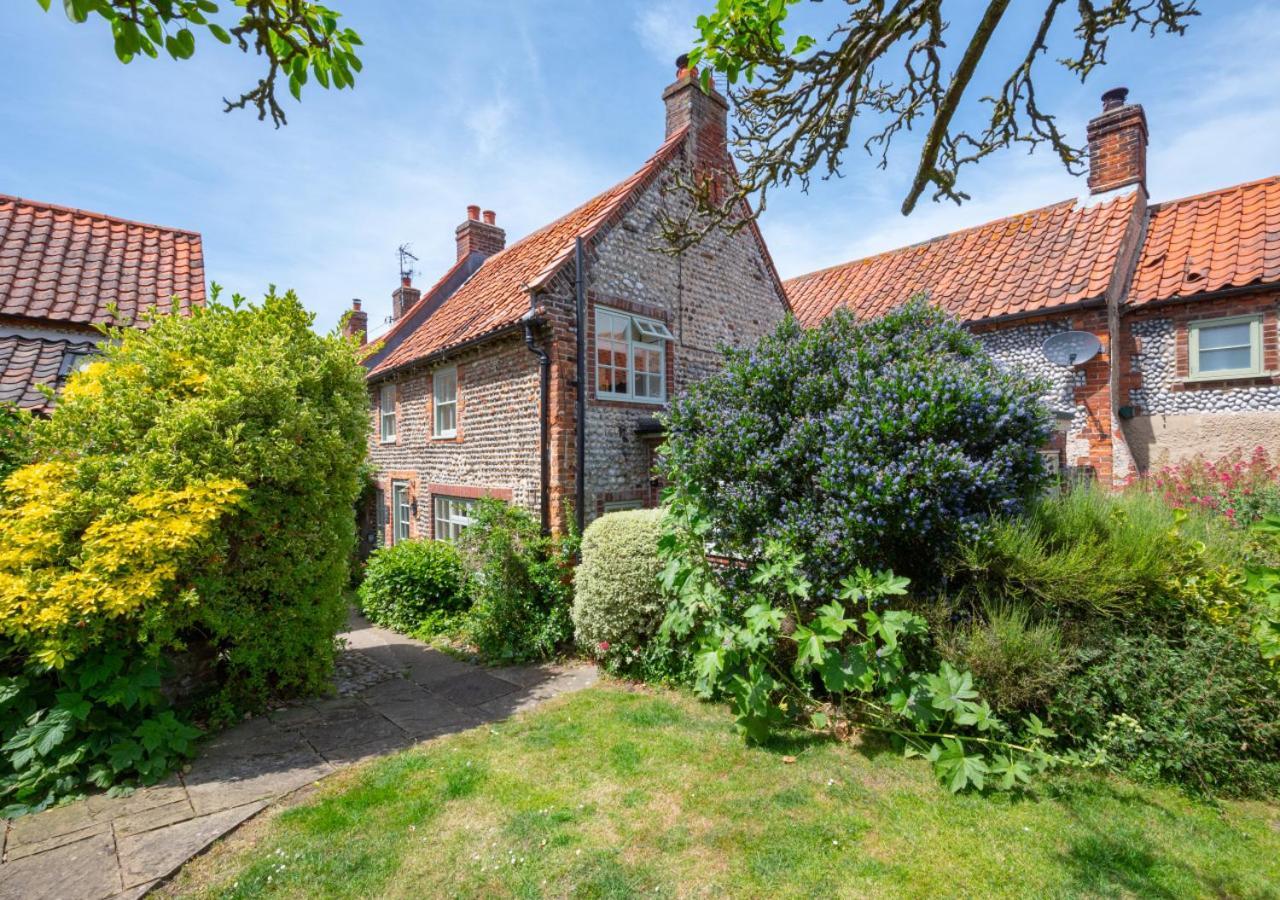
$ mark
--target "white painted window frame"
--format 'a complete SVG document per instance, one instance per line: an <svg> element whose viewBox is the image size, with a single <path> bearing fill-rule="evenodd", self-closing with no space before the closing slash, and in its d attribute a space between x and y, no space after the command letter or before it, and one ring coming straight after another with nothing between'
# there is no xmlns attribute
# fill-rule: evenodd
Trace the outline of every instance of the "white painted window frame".
<svg viewBox="0 0 1280 900"><path fill-rule="evenodd" d="M433 503L434 537L438 540L454 541L466 527L472 524L473 520L469 513L476 503L474 499L442 495L433 495Z"/></svg>
<svg viewBox="0 0 1280 900"><path fill-rule="evenodd" d="M456 438L458 429L458 372L456 366L447 366L436 370L432 377L433 409L433 438ZM444 408L452 411L453 428L441 428L441 413ZM452 396L442 397L441 385L452 383Z"/></svg>
<svg viewBox="0 0 1280 900"><path fill-rule="evenodd" d="M397 438L396 393L396 387L394 383L382 385L379 390L380 442L384 444L395 443Z"/></svg>
<svg viewBox="0 0 1280 900"><path fill-rule="evenodd" d="M392 484L391 497L392 531L392 543L397 544L412 537L412 502L410 496L410 487L407 481L394 480Z"/></svg>
<svg viewBox="0 0 1280 900"><path fill-rule="evenodd" d="M1264 317L1260 314L1251 314L1192 321L1188 323L1188 355L1190 375L1192 380L1214 380L1263 375L1262 326ZM1202 371L1200 367L1200 335L1203 330L1223 326L1237 325L1246 323L1250 325L1249 334L1250 366L1243 368L1220 370ZM1246 345L1236 345L1233 349Z"/></svg>
<svg viewBox="0 0 1280 900"><path fill-rule="evenodd" d="M666 369L667 355L667 343L675 338L665 324L659 321L598 305L595 309L595 331L596 337L595 358L596 378L595 391L598 398L610 400L620 400L658 405L665 404L667 396ZM599 356L601 344L601 320L606 316L626 321L626 362L627 388L626 392L601 389L599 377L601 366ZM637 349L658 352L658 374L659 391L657 396L636 394L636 367ZM645 375L655 374L646 370ZM604 366L609 369L617 368L613 366Z"/></svg>

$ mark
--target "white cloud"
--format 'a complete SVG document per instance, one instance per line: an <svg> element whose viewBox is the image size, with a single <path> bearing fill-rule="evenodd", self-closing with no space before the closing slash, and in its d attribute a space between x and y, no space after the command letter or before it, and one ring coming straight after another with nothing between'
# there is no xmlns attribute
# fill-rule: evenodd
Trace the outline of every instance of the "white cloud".
<svg viewBox="0 0 1280 900"><path fill-rule="evenodd" d="M491 155L505 145L512 118L512 106L503 93L499 94L475 107L465 118L465 124L475 140L476 148L482 155Z"/></svg>
<svg viewBox="0 0 1280 900"><path fill-rule="evenodd" d="M694 24L700 12L705 12L708 3L695 0L657 0L644 6L636 17L635 28L643 47L654 57L664 63L670 63L679 55L690 50L697 35Z"/></svg>

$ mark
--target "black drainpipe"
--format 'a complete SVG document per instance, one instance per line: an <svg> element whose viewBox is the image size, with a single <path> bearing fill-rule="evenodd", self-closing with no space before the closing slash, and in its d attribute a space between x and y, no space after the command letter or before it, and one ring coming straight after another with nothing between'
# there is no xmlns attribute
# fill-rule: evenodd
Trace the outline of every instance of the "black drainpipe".
<svg viewBox="0 0 1280 900"><path fill-rule="evenodd" d="M576 418L576 482L575 515L579 535L585 526L585 443L587 378L586 369L586 299L584 279L584 259L582 239L575 238L575 286L577 321L576 361L577 375Z"/></svg>
<svg viewBox="0 0 1280 900"><path fill-rule="evenodd" d="M540 470L540 507L541 527L544 534L550 533L549 487L549 403L550 359L546 351L535 343L533 332L533 321L527 318L524 323L524 337L527 348L538 357L540 376L539 408L540 426L539 450Z"/></svg>

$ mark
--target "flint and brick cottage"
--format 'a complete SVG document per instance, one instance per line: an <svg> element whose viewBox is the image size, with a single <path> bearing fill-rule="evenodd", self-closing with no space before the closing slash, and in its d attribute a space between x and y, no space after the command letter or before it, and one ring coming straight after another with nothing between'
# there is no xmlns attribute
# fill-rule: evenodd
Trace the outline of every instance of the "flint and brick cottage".
<svg viewBox="0 0 1280 900"><path fill-rule="evenodd" d="M1141 105L1127 103L1127 90L1116 88L1103 96L1103 112L1089 123L1089 195L789 280L785 288L800 321L812 326L843 305L861 318L877 316L919 293L964 320L998 359L1043 377L1053 385L1051 404L1071 414L1071 424L1058 442L1059 462L1113 484L1167 461L1258 446L1280 451L1280 319L1280 176L1177 200L1151 204L1146 184L1147 120ZM1066 368L1049 363L1040 348L1047 336L1066 330L1090 331L1102 343L1101 353L1080 367Z"/></svg>
<svg viewBox="0 0 1280 900"><path fill-rule="evenodd" d="M9 402L44 415L53 405L40 386L58 390L69 373L92 352L103 335L93 326L108 324L146 324L140 317L149 310L184 312L205 301L202 243L199 233L139 223L110 216L0 194L0 402Z"/></svg>
<svg viewBox="0 0 1280 900"><path fill-rule="evenodd" d="M424 292L405 279L393 295L392 326L383 337L366 345L371 422L369 456L376 470L377 498L364 531L384 543L412 537L453 538L468 521L469 506L480 496L502 497L532 511L550 530L563 530L571 514L586 522L609 510L655 504L658 491L651 472L661 429L655 417L675 392L721 365L721 345L747 346L775 327L788 311L786 295L754 222L732 234L718 230L693 249L677 256L662 250L665 216L682 217L691 201L677 180L708 179L713 188L732 173L726 146L726 101L717 93L700 90L696 71L680 65L676 81L664 90L666 138L635 174L509 247L493 212L472 206L456 232L457 262ZM356 306L345 319L349 334L367 334L367 313Z"/></svg>

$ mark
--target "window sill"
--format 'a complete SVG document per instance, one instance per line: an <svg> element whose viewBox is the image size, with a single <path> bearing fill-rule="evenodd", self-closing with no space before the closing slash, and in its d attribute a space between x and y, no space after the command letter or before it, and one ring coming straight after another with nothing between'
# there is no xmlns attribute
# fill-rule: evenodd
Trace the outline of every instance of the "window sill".
<svg viewBox="0 0 1280 900"><path fill-rule="evenodd" d="M1207 387L1249 383L1271 384L1280 373L1276 371L1263 371L1255 373L1220 374L1185 376L1177 380L1178 385L1186 388Z"/></svg>
<svg viewBox="0 0 1280 900"><path fill-rule="evenodd" d="M597 393L594 397L595 403L627 407L660 408L667 404L667 399L650 399L625 396L606 395Z"/></svg>
<svg viewBox="0 0 1280 900"><path fill-rule="evenodd" d="M431 435L431 440L442 441L447 441L454 442L460 439L456 431L452 433L436 434Z"/></svg>

